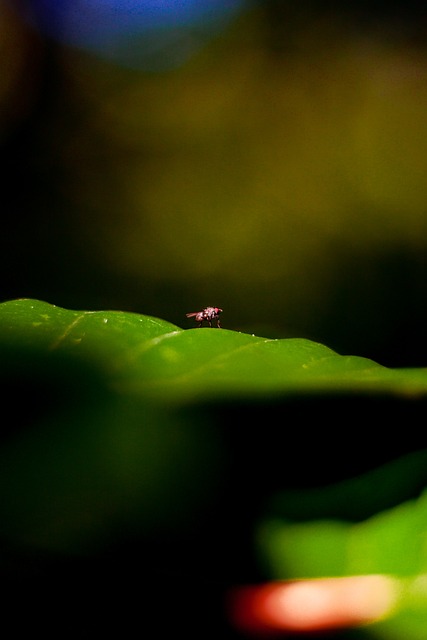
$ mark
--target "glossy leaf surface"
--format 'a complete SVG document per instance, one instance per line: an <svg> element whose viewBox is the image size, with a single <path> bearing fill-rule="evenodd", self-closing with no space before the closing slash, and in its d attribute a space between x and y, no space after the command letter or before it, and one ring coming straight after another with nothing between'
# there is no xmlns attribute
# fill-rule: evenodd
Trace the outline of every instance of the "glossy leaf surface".
<svg viewBox="0 0 427 640"><path fill-rule="evenodd" d="M18 300L0 304L0 343L44 350L48 353L65 354L100 367L121 392L129 392L180 401L202 395L217 397L244 394L257 395L290 393L343 392L389 393L410 396L427 395L427 369L389 369L363 357L339 355L327 347L305 339L269 339L222 329L193 329L185 331L169 322L148 316L116 311L69 311L43 302L32 300Z"/></svg>

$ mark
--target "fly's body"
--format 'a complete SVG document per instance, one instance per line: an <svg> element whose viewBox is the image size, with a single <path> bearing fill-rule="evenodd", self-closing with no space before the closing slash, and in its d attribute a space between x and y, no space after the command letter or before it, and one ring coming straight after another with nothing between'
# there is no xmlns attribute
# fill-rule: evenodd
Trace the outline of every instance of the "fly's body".
<svg viewBox="0 0 427 640"><path fill-rule="evenodd" d="M187 318L194 317L195 321L199 323L199 328L202 327L204 320L208 323L211 328L212 326L212 322L216 320L218 329L220 327L220 323L219 316L223 310L219 308L213 307L208 307L198 312L187 313L186 316Z"/></svg>

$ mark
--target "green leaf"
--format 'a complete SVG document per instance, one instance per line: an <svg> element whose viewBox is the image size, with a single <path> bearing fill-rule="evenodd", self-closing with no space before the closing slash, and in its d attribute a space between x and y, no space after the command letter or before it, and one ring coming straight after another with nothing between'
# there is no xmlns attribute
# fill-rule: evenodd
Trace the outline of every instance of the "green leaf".
<svg viewBox="0 0 427 640"><path fill-rule="evenodd" d="M256 536L256 543L260 563L269 579L296 579L327 577L348 577L358 575L382 575L392 579L396 601L387 613L369 627L369 638L421 640L425 635L427 620L427 558L425 541L427 537L427 493L419 488L426 485L427 450L420 450L400 458L364 474L333 485L305 490L284 490L268 500L265 517L259 525Z"/></svg>
<svg viewBox="0 0 427 640"><path fill-rule="evenodd" d="M224 329L183 329L163 320L138 314L115 311L72 311L34 300L15 300L0 304L0 385L4 418L0 456L0 537L9 544L54 552L83 552L108 546L117 535L165 536L172 549L182 530L192 530L214 513L222 528L221 518L235 517L250 504L262 476L257 470L257 460L248 459L253 482L231 494L229 512L218 509L218 495L224 496L224 470L230 467L229 453L212 407L214 403L245 403L250 408L254 399L263 399L266 408L274 400L321 397L334 399L347 394L409 399L427 397L427 369L391 370L363 357L339 355L328 347L305 339L274 340ZM363 571L391 572L403 580L418 579L425 570L425 499L375 519L374 513L383 509L392 473L383 481L374 478L376 488L385 487L381 501L372 500L369 482L338 492L341 497L359 495L359 504L367 504L366 525L335 520L293 523L290 494L278 501L274 519L267 520L261 536L272 576L339 575ZM401 468L411 471L417 470L417 482L426 481L424 458ZM302 519L312 518L316 499L310 493ZM255 453L265 427L263 423L255 434ZM280 431L290 426L281 422L273 425ZM210 545L209 555L217 541L213 532ZM322 505L335 500L330 491ZM299 493L293 505L301 504L305 501ZM404 499L406 489L396 493L397 499ZM320 429L316 417L312 429ZM277 476L285 470L279 464Z"/></svg>
<svg viewBox="0 0 427 640"><path fill-rule="evenodd" d="M0 304L0 384L3 414L0 455L2 478L0 485L0 537L14 544L54 552L100 550L120 533L125 537L135 530L148 535L190 527L195 513L207 509L222 469L216 433L207 425L202 433L196 424L188 423L161 403L153 403L146 397L122 395L113 390L114 383L132 363L138 350L179 329L169 323L146 316L117 312L90 312L68 311L36 300L18 300Z"/></svg>
<svg viewBox="0 0 427 640"><path fill-rule="evenodd" d="M142 342L153 340L170 332L180 331L177 327L168 322L147 316L115 311L111 312L71 311L38 300L20 299L0 304L0 339L3 344L42 349L51 352L55 351L66 352L76 357L107 363L116 360L118 365L124 364L127 356L140 346Z"/></svg>
<svg viewBox="0 0 427 640"><path fill-rule="evenodd" d="M0 304L0 344L43 350L47 353L64 354L100 367L118 391L181 402L202 397L265 396L272 395L358 392L363 393L387 393L410 397L427 395L427 369L389 369L365 358L354 356L340 356L326 346L304 339L269 339L223 329L192 329L184 331L169 322L148 316L116 311L70 311L39 301L23 299Z"/></svg>
<svg viewBox="0 0 427 640"><path fill-rule="evenodd" d="M409 577L423 574L427 569L427 559L425 541L427 530L427 497L424 493L417 501L404 503L390 510L382 512L363 522L354 524L337 520L316 520L303 523L295 523L284 520L266 520L260 529L259 536L259 548L268 566L268 571L275 579L294 578L310 578L326 576L344 576L382 573L402 577Z"/></svg>
<svg viewBox="0 0 427 640"><path fill-rule="evenodd" d="M308 578L365 575L382 575L393 578L395 586L396 601L388 614L370 626L370 637L377 638L420 640L425 637L427 621L427 558L425 541L427 534L427 498L424 494L417 504L404 504L389 512L382 513L365 522L355 525L334 521L317 521L301 524L272 521L264 524L259 533L258 542L264 556L267 556L272 578L277 579L303 579Z"/></svg>

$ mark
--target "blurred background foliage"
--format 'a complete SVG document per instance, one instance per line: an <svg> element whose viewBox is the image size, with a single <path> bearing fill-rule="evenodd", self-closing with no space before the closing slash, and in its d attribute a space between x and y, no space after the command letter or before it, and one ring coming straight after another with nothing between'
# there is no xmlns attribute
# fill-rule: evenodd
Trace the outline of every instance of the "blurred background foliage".
<svg viewBox="0 0 427 640"><path fill-rule="evenodd" d="M368 356L390 366L426 365L427 359L427 180L427 78L426 17L420 2L250 0L186 2L39 0L0 0L0 36L3 70L0 79L0 128L3 159L2 299L29 296L71 308L116 308L151 314L186 327L185 313L213 304L224 308L223 326L273 337L307 336L342 352Z"/></svg>

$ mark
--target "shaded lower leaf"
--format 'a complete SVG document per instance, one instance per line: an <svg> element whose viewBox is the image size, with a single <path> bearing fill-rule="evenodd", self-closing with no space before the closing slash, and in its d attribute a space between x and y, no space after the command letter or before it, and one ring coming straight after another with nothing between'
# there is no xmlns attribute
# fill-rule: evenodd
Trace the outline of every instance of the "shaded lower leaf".
<svg viewBox="0 0 427 640"><path fill-rule="evenodd" d="M309 579L327 577L345 577L369 575L382 575L391 577L395 580L397 597L396 603L387 614L370 626L369 630L373 637L381 638L419 640L425 637L427 616L427 492L423 492L419 498L402 503L392 509L383 511L362 522L354 523L337 520L316 520L305 522L294 522L284 519L266 519L258 528L257 545L263 566L270 577L276 580Z"/></svg>

